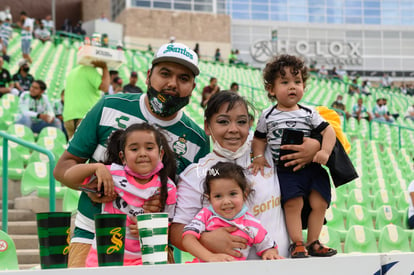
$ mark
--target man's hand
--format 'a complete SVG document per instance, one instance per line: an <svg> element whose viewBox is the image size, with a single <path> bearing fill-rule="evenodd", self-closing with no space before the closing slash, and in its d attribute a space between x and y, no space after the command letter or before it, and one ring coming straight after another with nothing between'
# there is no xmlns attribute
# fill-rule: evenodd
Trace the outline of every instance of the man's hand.
<svg viewBox="0 0 414 275"><path fill-rule="evenodd" d="M238 229L235 227L224 227L213 231L207 232L202 233L200 241L206 248L214 253L224 253L236 257L242 257L242 254L238 250L247 248L247 240L239 236L230 235L230 234Z"/></svg>
<svg viewBox="0 0 414 275"><path fill-rule="evenodd" d="M98 60L95 60L90 63L96 67L102 68L102 69L107 67L107 66L106 62Z"/></svg>
<svg viewBox="0 0 414 275"><path fill-rule="evenodd" d="M297 152L291 154L285 155L280 158L283 160L291 160L284 165L286 166L294 166L293 172L300 169L304 166L312 161L315 155L321 148L321 144L316 139L308 138L304 138L302 144L298 145L282 145L280 149L287 150L292 150Z"/></svg>

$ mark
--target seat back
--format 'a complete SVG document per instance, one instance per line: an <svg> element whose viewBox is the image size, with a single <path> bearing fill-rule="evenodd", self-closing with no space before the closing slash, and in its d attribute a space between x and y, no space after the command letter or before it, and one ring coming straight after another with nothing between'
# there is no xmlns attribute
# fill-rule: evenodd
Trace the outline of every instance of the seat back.
<svg viewBox="0 0 414 275"><path fill-rule="evenodd" d="M55 127L49 127L51 126L47 127L46 127L41 130L38 136L38 140L39 140L45 137L48 137L54 140L56 142L54 143L65 144L67 143L65 134L64 134L62 130Z"/></svg>
<svg viewBox="0 0 414 275"><path fill-rule="evenodd" d="M355 205L351 206L346 217L346 228L349 229L353 226L356 225L360 225L370 229L373 229L373 224L371 215L366 207L359 205Z"/></svg>
<svg viewBox="0 0 414 275"><path fill-rule="evenodd" d="M396 209L389 205L383 205L376 211L375 226L376 229L381 229L385 227L385 226L389 224L393 224L398 226L402 226L402 218L401 213L396 210Z"/></svg>
<svg viewBox="0 0 414 275"><path fill-rule="evenodd" d="M359 252L360 253L374 253L378 252L377 244L375 239L373 230L360 225L354 225L349 229L345 239L344 246L344 252L347 253Z"/></svg>
<svg viewBox="0 0 414 275"><path fill-rule="evenodd" d="M77 191L70 188L66 188L65 192L64 192L62 204L62 209L63 211L75 213L78 207L78 203L80 195L80 191Z"/></svg>
<svg viewBox="0 0 414 275"><path fill-rule="evenodd" d="M35 143L35 139L34 134L30 128L24 125L20 124L13 124L8 128L7 133L14 136L22 139L28 142ZM29 158L30 158L30 149L28 148L13 142L9 142L10 147L14 148L20 153L23 158L25 162L25 164L27 163Z"/></svg>
<svg viewBox="0 0 414 275"><path fill-rule="evenodd" d="M342 251L340 236L340 234L334 229L328 226L324 225L321 230L321 232L319 238L321 242L322 243L337 250L340 254Z"/></svg>
<svg viewBox="0 0 414 275"><path fill-rule="evenodd" d="M0 231L0 270L17 270L19 269L18 265L18 261L15 244L13 240L11 238L7 233L1 230Z"/></svg>
<svg viewBox="0 0 414 275"><path fill-rule="evenodd" d="M24 161L20 154L18 153L16 149L9 146L8 149L8 161L7 159L8 167L8 178L11 179L16 180L20 180L24 171ZM0 146L0 167L2 167L3 163L3 146ZM0 175L2 175L4 171L0 170Z"/></svg>
<svg viewBox="0 0 414 275"><path fill-rule="evenodd" d="M404 230L404 229L399 226L392 224L388 224L381 230L379 238L378 246L380 252L410 252L409 240L408 235Z"/></svg>
<svg viewBox="0 0 414 275"><path fill-rule="evenodd" d="M384 205L388 205L395 204L392 200L392 196L391 195L388 191L384 189L380 189L380 190L376 192L373 203L374 209L377 209Z"/></svg>
<svg viewBox="0 0 414 275"><path fill-rule="evenodd" d="M351 206L356 205L360 205L366 207L367 209L371 209L371 199L368 194L365 193L361 190L363 189L355 188L349 192L349 195L347 201L347 208L349 209Z"/></svg>

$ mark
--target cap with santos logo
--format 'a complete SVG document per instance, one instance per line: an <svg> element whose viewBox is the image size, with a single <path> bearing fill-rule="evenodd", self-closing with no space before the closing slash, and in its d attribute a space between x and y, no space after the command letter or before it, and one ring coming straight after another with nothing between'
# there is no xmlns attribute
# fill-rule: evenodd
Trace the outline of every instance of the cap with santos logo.
<svg viewBox="0 0 414 275"><path fill-rule="evenodd" d="M152 66L161 62L172 62L180 64L186 67L192 71L195 76L199 75L198 60L197 54L191 49L185 45L180 43L168 43L170 44L165 44L160 47L156 53L152 62Z"/></svg>

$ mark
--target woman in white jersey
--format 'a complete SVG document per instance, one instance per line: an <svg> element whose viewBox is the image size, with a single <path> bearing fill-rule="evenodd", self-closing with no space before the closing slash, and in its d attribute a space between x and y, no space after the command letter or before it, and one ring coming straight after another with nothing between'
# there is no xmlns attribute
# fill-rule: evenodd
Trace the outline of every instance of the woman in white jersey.
<svg viewBox="0 0 414 275"><path fill-rule="evenodd" d="M245 168L251 164L250 145L251 140L248 140L249 128L248 104L244 99L235 93L224 91L213 95L207 105L205 112L205 131L214 140L213 152L201 159L196 163L189 166L180 174L180 179L178 183L176 211L170 230L170 242L182 251L182 234L184 226L190 222L202 207L206 206L207 201L203 199L203 181L208 170L219 161L231 161ZM247 175L254 192L252 199L248 204L249 212L259 219L270 235L278 243L280 255L287 257L288 253L289 239L282 210L280 204L280 191L278 179L274 173L275 169L266 167L263 177L259 172L257 176ZM233 236L229 233L237 229L229 227L204 233L200 239L201 243L210 250L217 253L225 253L237 257L241 257L240 250L246 247L246 240L237 236ZM285 157L291 160L290 164L299 168L312 160L313 155L319 150L320 144L315 140L307 139L302 145L290 145L284 149L294 150L298 152ZM255 251L251 251L248 258L252 259L257 258ZM271 164L271 156L270 151L266 151L265 156Z"/></svg>

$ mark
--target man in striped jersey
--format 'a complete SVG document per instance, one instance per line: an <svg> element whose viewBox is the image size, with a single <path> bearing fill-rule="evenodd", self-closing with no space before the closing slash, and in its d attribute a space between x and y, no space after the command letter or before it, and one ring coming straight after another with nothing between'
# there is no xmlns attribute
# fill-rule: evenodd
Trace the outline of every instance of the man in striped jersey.
<svg viewBox="0 0 414 275"><path fill-rule="evenodd" d="M124 128L134 123L146 122L156 125L166 134L171 148L176 153L177 167L177 174L184 170L188 165L199 160L209 152L209 140L202 129L184 113L181 109L188 104L195 85L195 78L199 73L197 55L188 47L179 43L170 43L160 47L152 62L152 68L148 70L146 82L148 89L146 94L122 94L106 96L95 105L82 121L68 147L59 160L54 171L55 178L62 183L71 188L78 189L79 185L66 180L65 173L67 169L79 163L83 163L87 161L102 161L105 156L107 138L115 129ZM102 197L92 193L83 192L80 197L75 225L76 225L69 255L69 267L83 267L94 235L94 225L93 218L94 214L101 211L101 206L98 202L113 199L107 194ZM151 212L159 212L158 200L154 199L144 206L145 210Z"/></svg>

